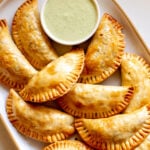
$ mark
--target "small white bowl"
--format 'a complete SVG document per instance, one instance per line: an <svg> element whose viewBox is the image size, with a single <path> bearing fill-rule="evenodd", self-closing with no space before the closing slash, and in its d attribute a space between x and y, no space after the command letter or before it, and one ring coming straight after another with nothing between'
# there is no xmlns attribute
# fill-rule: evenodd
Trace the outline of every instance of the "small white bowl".
<svg viewBox="0 0 150 150"><path fill-rule="evenodd" d="M44 12L46 4L47 6L47 1L49 0L45 0L45 1L42 7L41 12L41 16L40 14L41 19L41 23L43 28L45 32L49 37L49 38L58 43L64 45L77 45L86 41L91 37L92 37L95 32L97 29L99 25L100 21L100 10L99 5L97 1L98 0L92 0L93 3L96 10L97 16L96 22L94 27L91 32L87 33L89 34L84 37L76 40L70 41L72 40L65 40L57 37L53 35L53 34L50 30L45 21L44 16ZM55 20L56 19L52 20L55 21Z"/></svg>

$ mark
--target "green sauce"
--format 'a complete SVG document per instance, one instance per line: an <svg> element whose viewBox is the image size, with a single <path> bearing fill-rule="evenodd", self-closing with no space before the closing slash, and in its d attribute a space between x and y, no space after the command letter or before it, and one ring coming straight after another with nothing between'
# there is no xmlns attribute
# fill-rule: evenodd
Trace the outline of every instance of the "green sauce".
<svg viewBox="0 0 150 150"><path fill-rule="evenodd" d="M46 27L47 27L54 37L61 40L70 42L81 40L87 36L92 31L96 24L98 17L96 7L92 0L48 0L45 6L44 11L44 18Z"/></svg>

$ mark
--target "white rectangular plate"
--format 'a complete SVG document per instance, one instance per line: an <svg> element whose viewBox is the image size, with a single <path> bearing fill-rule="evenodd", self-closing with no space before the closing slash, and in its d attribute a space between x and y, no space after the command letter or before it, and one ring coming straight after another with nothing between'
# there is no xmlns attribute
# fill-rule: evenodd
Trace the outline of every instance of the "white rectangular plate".
<svg viewBox="0 0 150 150"><path fill-rule="evenodd" d="M110 0L98 0L101 12L101 16L106 12L110 14L115 18L124 26L124 30L123 31L125 35L126 45L125 51L135 53L142 56L143 57L150 63L150 52L149 52L147 47L138 33L133 26L129 19L124 13L115 0L114 1ZM7 89L0 85L0 112L1 116L0 116L3 121L4 124L8 131L10 136L14 142L18 149L25 150L41 150L41 149L45 144L36 141L29 138L25 137L16 131L16 129L12 126L7 117L7 115L5 109L5 104L8 93L8 89ZM0 16L1 20L3 18L7 19L11 31L11 24L14 14L16 10L24 1L25 0L4 0L0 5ZM118 75L115 74L103 83L107 84L119 84L119 82ZM40 9L44 1L45 0L39 0L39 9Z"/></svg>

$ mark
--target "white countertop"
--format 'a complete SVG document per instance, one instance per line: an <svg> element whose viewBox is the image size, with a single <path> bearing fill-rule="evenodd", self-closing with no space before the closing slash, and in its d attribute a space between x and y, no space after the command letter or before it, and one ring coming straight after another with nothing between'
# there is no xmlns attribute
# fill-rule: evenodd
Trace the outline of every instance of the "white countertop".
<svg viewBox="0 0 150 150"><path fill-rule="evenodd" d="M128 16L132 21L138 31L146 43L149 48L150 48L150 20L149 22L150 15L150 11L149 7L150 5L150 1L148 0L117 0L122 7L127 13ZM0 150L17 150L17 148L16 148L11 140L11 139L8 135L7 131L6 130L0 120Z"/></svg>

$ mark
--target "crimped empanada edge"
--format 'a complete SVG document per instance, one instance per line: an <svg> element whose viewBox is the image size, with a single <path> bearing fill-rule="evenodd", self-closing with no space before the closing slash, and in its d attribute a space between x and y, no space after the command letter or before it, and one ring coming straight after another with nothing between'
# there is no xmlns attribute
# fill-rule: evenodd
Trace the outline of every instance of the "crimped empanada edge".
<svg viewBox="0 0 150 150"><path fill-rule="evenodd" d="M0 72L0 82L5 86L9 88L13 88L18 91L22 90L27 83L23 82L25 83L17 83L16 81L10 80L10 77L5 74L6 73Z"/></svg>
<svg viewBox="0 0 150 150"><path fill-rule="evenodd" d="M0 27L3 29L4 28L8 29L7 24L7 23L6 19L0 19Z"/></svg>
<svg viewBox="0 0 150 150"><path fill-rule="evenodd" d="M16 25L17 24L17 20L21 17L20 14L22 11L23 10L27 7L29 6L32 7L30 6L32 3L33 7L35 2L36 5L35 5L37 8L37 0L28 0L26 1L17 9L12 22L12 35L13 39L17 46L22 52L26 57L26 54L22 46L19 36L17 30L18 32L18 29Z"/></svg>
<svg viewBox="0 0 150 150"><path fill-rule="evenodd" d="M124 57L126 58L124 59L131 59L132 61L132 58L137 60L137 61L141 62L141 63L143 66L147 71L149 76L148 76L150 79L150 65L146 62L144 58L138 55L133 53L125 52L123 56Z"/></svg>
<svg viewBox="0 0 150 150"><path fill-rule="evenodd" d="M70 107L69 105L64 102L63 101L63 97L59 99L57 100L59 101L57 101L60 107L65 111L73 116L80 118L94 119L99 118L104 118L112 116L121 112L127 107L129 103L133 96L134 91L133 87L129 87L124 97L124 101L118 103L115 108L110 108L110 110L105 112L97 112L99 111L94 112L94 109L92 113L91 112L89 113L83 110L83 108L79 110L75 110Z"/></svg>
<svg viewBox="0 0 150 150"><path fill-rule="evenodd" d="M18 21L20 17L23 17L20 14L25 11L25 8L27 12L28 10L28 8L32 8L33 6L33 12L35 7L36 8L37 8L38 11L38 1L36 0L28 0L26 1L19 7L14 16L12 23L12 35L13 39L17 46L22 52L33 66L37 69L39 70L48 64L46 60L46 63L44 60L43 62L38 60L37 58L33 57L31 57L27 54L22 45L22 43L19 37L20 37L19 32L18 34L17 19ZM48 41L48 44L50 44L50 41ZM52 59L48 62L50 62L54 59Z"/></svg>
<svg viewBox="0 0 150 150"><path fill-rule="evenodd" d="M5 86L9 88L13 88L17 90L19 90L23 89L25 84L27 83L24 81L21 83L20 83L16 81L11 80L9 75L8 75L2 71L0 71L0 82ZM1 19L0 22L0 26L2 29L6 29L6 31L8 31L8 27L6 19Z"/></svg>
<svg viewBox="0 0 150 150"><path fill-rule="evenodd" d="M80 141L72 140L62 140L64 141L59 141L49 145L43 148L43 150L51 150L64 149L75 148L79 150L93 150L93 149L89 147Z"/></svg>
<svg viewBox="0 0 150 150"><path fill-rule="evenodd" d="M24 11L26 8L34 6L35 7L37 7L37 2L38 4L37 0L28 0L26 1L17 9L12 22L12 35L13 39L17 46L21 51L24 55L25 56L27 57L30 62L34 67L38 69L42 68L45 64L42 64L37 61L33 58L29 57L25 50L24 49L22 45L22 43L19 37L18 29L17 24L17 19L18 21L21 16L20 13L21 15L22 11ZM28 11L27 9L26 11Z"/></svg>
<svg viewBox="0 0 150 150"><path fill-rule="evenodd" d="M124 35L121 31L123 28L123 26L114 18L110 15L106 13L105 12L104 17L107 19L111 22L112 22L113 28L116 32L118 35L120 39L118 46L118 55L115 59L113 64L112 62L112 65L110 69L105 71L102 74L98 75L94 75L96 74L91 75L81 74L81 76L78 81L78 82L85 83L91 83L89 84L99 83L103 81L113 74L119 67L121 63L122 57L124 53L125 43L124 39Z"/></svg>
<svg viewBox="0 0 150 150"><path fill-rule="evenodd" d="M28 126L26 126L25 127L24 122L20 121L18 117L15 114L13 106L13 101L12 96L10 93L9 95L6 102L6 109L7 115L9 120L16 129L25 136L28 137L32 138L32 139L47 143L52 143L58 141L64 140L70 136L71 135L69 135L65 133L58 133L50 135L46 135L44 132L43 134L38 131L32 130L32 127ZM11 88L10 90L12 90Z"/></svg>
<svg viewBox="0 0 150 150"><path fill-rule="evenodd" d="M21 92L20 90L20 95L22 96L24 100L29 101L36 102L40 103L41 102L51 101L56 99L62 96L68 92L73 86L77 81L79 78L84 66L84 51L80 49L76 50L73 51L76 53L78 53L78 60L75 65L76 65L76 67L73 72L70 73L67 78L65 82L59 84L54 88L50 90L44 91L42 94L42 92L35 94L30 93L30 91L26 91L25 87Z"/></svg>
<svg viewBox="0 0 150 150"><path fill-rule="evenodd" d="M110 143L106 141L96 141L95 137L92 136L92 135L84 125L83 121L81 120L84 118L76 118L75 121L75 127L78 132L79 133L81 137L85 142L86 143L94 148L100 148L107 149L108 147L113 148L117 148L119 143L118 144L116 143ZM145 122L141 128L142 129L140 129L132 136L128 139L124 141L121 142L120 147L121 147L125 150L131 150L131 147L134 148L136 147L143 142L145 138L149 135L150 131L150 117L145 121ZM148 112L148 116L150 116L150 108L150 104L146 106Z"/></svg>

